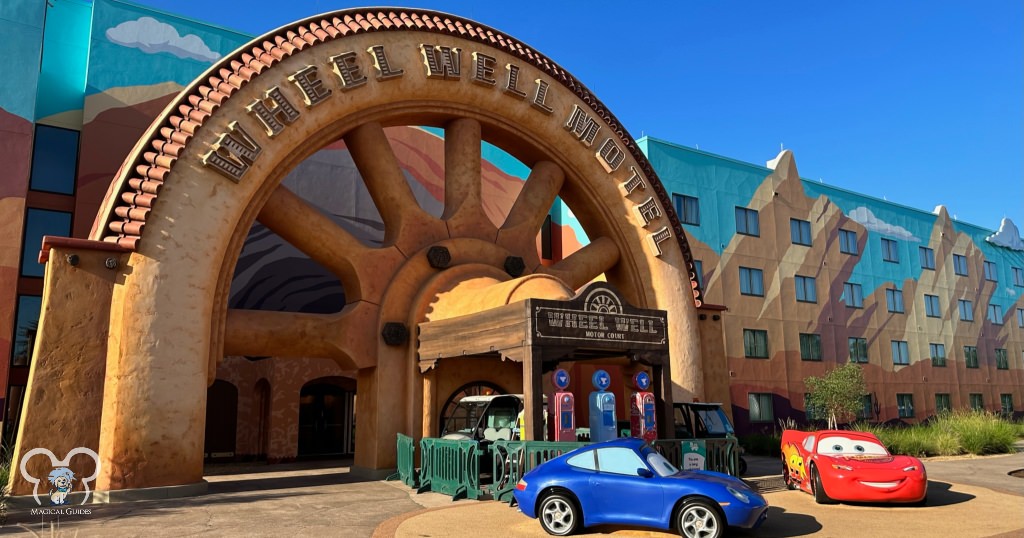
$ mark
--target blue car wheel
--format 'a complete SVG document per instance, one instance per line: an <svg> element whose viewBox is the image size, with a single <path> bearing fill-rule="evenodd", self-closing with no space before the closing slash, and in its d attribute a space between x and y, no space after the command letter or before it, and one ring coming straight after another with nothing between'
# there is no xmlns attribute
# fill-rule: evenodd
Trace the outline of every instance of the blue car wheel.
<svg viewBox="0 0 1024 538"><path fill-rule="evenodd" d="M547 533L557 536L565 536L570 535L576 531L582 518L582 514L573 499L562 493L553 493L544 497L540 504L537 514L542 527Z"/></svg>
<svg viewBox="0 0 1024 538"><path fill-rule="evenodd" d="M689 499L678 509L677 524L677 531L686 538L720 538L724 531L725 524L724 519L718 511L707 501L700 499Z"/></svg>

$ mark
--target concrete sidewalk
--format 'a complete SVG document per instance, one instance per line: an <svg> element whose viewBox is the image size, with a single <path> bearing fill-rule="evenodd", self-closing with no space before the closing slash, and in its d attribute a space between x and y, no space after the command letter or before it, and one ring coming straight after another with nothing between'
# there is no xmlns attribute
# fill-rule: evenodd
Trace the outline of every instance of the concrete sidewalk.
<svg viewBox="0 0 1024 538"><path fill-rule="evenodd" d="M232 465L208 469L209 493L198 497L112 504L89 504L73 508L89 510L88 514L34 515L27 509L12 510L0 535L36 536L51 536L50 525L54 525L56 537L126 536L165 537L200 536L234 537L265 536L422 537L547 536L537 522L498 502L457 501L436 493L417 494L401 483L367 479L352 473L342 461L269 465ZM814 536L990 536L1002 533L1024 535L1024 479L1007 477L1009 471L1024 468L1024 454L926 462L930 479L929 506L922 508L853 505L817 506L810 495L773 486L773 480L781 485L780 464L776 458L747 458L751 473L766 475L752 478L771 491L765 494L771 505L768 522L751 537ZM608 533L644 536L665 536L669 534L618 528L591 529L590 537Z"/></svg>
<svg viewBox="0 0 1024 538"><path fill-rule="evenodd" d="M924 507L853 504L817 505L811 496L803 492L786 490L782 485L779 459L747 456L750 475L744 479L768 487L765 496L771 506L768 521L756 532L739 534L761 538L807 536L857 537L868 536L954 536L960 537L1024 536L1024 479L1008 476L1009 472L1024 468L1024 454L933 460L924 460L929 474L928 504ZM527 518L506 504L490 501L437 508L403 515L382 524L374 534L374 538L418 538L427 537L474 538L484 535L498 535L516 538L547 537L536 520ZM588 530L584 537L613 535L668 537L676 534L629 528L603 526Z"/></svg>

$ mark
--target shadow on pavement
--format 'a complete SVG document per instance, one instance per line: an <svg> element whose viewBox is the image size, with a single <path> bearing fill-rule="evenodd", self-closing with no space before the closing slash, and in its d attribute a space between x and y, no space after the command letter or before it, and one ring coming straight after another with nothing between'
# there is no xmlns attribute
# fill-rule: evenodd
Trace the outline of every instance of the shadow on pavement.
<svg viewBox="0 0 1024 538"><path fill-rule="evenodd" d="M783 507L769 506L768 519L756 530L730 530L729 536L743 536L761 538L784 538L810 535L820 531L823 527L814 517L806 514L787 512Z"/></svg>
<svg viewBox="0 0 1024 538"><path fill-rule="evenodd" d="M277 493L273 494L256 494L244 496L212 497L210 495L154 501L140 501L111 504L89 504L79 507L91 510L90 516L98 518L112 518L121 519L142 516L154 516L163 513L179 513L192 507L220 505L243 504L271 500L280 500L303 495L303 493ZM47 526L50 520L58 521L60 517L32 515L30 509L19 509L9 511L6 524L0 531L0 535L16 532L22 532L17 526L18 522L38 526L42 520ZM63 519L67 524L83 522L89 524L96 524L96 521L91 522L86 518L79 519L68 517Z"/></svg>
<svg viewBox="0 0 1024 538"><path fill-rule="evenodd" d="M948 506L963 503L975 499L974 495L950 490L952 485L948 483L929 480L928 482L926 507L933 507ZM906 507L914 505L887 503L880 503L850 502L844 501L841 503L853 506L876 507L884 508L898 506Z"/></svg>
<svg viewBox="0 0 1024 538"><path fill-rule="evenodd" d="M332 472L334 473L315 474L296 476L256 478L248 478L232 480L225 480L209 483L208 494L263 491L300 488L315 487L364 482L375 482L380 480L353 474L349 472Z"/></svg>

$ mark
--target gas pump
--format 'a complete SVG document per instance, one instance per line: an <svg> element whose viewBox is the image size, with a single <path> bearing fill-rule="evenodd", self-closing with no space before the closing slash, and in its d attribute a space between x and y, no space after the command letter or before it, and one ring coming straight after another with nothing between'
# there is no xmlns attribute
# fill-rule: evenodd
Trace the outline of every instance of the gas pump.
<svg viewBox="0 0 1024 538"><path fill-rule="evenodd" d="M598 390L589 394L589 425L592 442L601 442L617 438L616 428L615 397L613 393L605 392L610 385L611 379L608 373L603 370L597 370L592 377L592 384Z"/></svg>
<svg viewBox="0 0 1024 538"><path fill-rule="evenodd" d="M552 382L557 390L553 395L555 419L553 441L573 442L577 441L574 408L574 395L566 390L570 383L569 373L563 369L557 369L552 376Z"/></svg>
<svg viewBox="0 0 1024 538"><path fill-rule="evenodd" d="M631 415L630 419L632 436L651 442L657 438L657 428L655 416L655 399L653 393L646 391L650 386L650 376L645 372L640 372L633 376L633 385L638 391L632 393L631 402Z"/></svg>

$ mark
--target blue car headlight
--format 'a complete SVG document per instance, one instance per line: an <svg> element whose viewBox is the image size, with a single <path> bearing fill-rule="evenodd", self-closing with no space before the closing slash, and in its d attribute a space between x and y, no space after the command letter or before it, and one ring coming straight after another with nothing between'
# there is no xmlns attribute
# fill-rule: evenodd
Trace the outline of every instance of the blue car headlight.
<svg viewBox="0 0 1024 538"><path fill-rule="evenodd" d="M727 486L726 489L732 496L744 503L749 503L749 496L731 487Z"/></svg>

